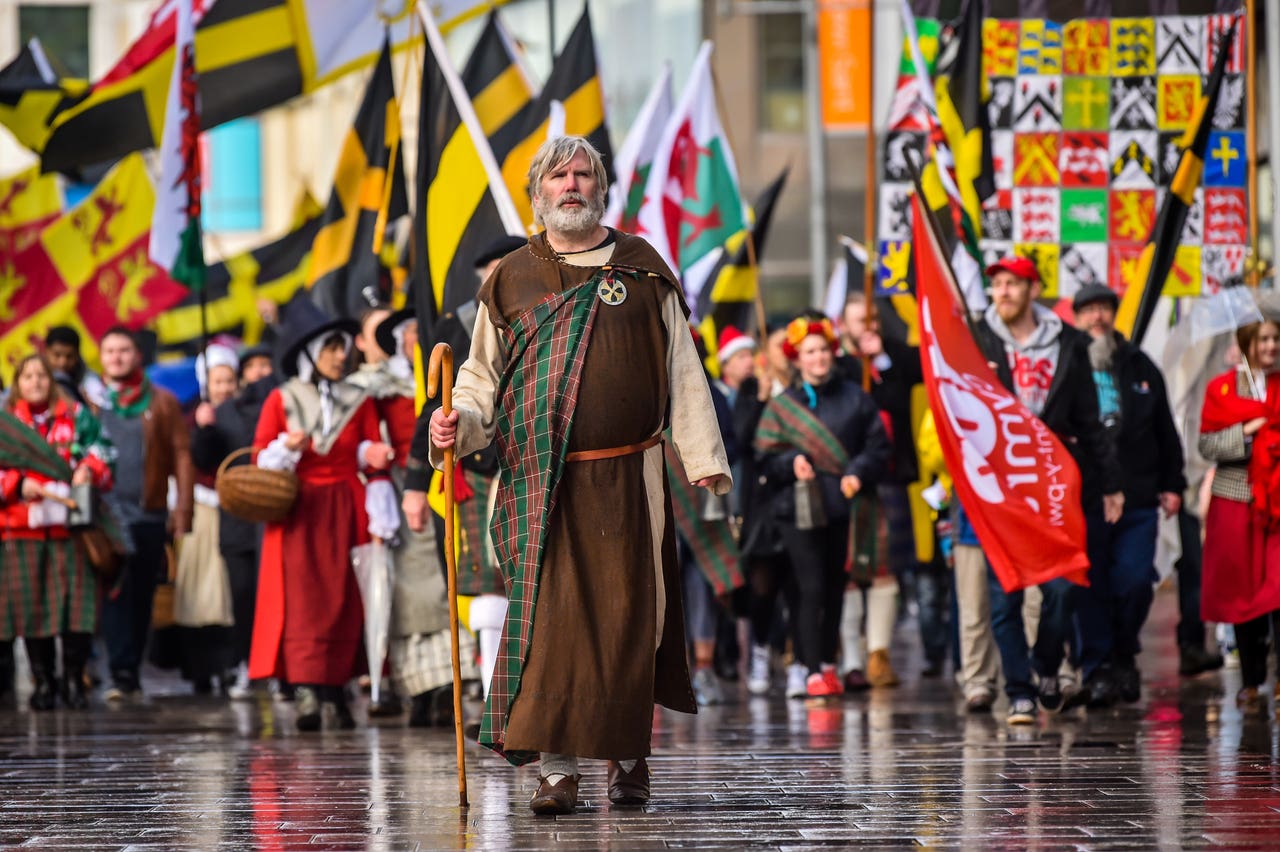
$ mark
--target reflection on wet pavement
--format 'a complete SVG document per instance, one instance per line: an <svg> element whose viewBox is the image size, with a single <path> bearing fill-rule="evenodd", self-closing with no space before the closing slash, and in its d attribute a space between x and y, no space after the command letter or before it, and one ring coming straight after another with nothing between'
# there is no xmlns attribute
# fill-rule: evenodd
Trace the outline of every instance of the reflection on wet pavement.
<svg viewBox="0 0 1280 852"><path fill-rule="evenodd" d="M677 847L778 848L917 845L990 848L1065 847L1272 846L1280 842L1280 786L1276 716L1244 718L1231 700L1239 681L1235 671L1179 680L1174 640L1175 595L1161 593L1147 632L1142 703L1106 711L1042 717L1023 730L1004 725L1002 704L993 715L969 716L947 681L921 681L914 676L913 623L900 629L905 686L819 704L749 697L736 683L729 691L732 703L688 716L659 711L655 724L654 802L643 810L611 810L604 796L604 765L586 763L579 813L558 819L534 818L525 807L536 782L536 766L515 770L475 746L467 752L471 808L458 811L452 730L409 730L397 719L349 732L297 735L290 707L263 694L252 704L180 696L181 685L160 674L146 703L79 714L0 711L0 846L131 848L395 849L584 847L634 850Z"/></svg>

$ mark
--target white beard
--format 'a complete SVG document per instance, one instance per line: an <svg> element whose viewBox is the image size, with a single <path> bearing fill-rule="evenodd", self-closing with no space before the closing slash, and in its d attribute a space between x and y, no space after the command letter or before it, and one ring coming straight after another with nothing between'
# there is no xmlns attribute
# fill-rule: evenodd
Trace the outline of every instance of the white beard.
<svg viewBox="0 0 1280 852"><path fill-rule="evenodd" d="M597 199L582 197L583 206L572 208L557 207L550 202L540 199L535 207L538 217L546 228L551 231L575 234L585 234L595 229L599 224L604 212L603 204Z"/></svg>

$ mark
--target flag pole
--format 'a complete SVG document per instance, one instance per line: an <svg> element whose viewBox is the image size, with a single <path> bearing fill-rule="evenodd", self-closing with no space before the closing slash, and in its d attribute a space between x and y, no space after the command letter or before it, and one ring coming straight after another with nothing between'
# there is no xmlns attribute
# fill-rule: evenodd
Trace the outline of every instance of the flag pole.
<svg viewBox="0 0 1280 852"><path fill-rule="evenodd" d="M864 298L866 323L869 330L877 318L874 295L877 260L876 247L877 189L877 136L875 128L874 96L875 90L875 2L867 0L870 15L867 40L868 60L867 89L866 93L868 108L866 136L864 211L864 243L868 261L864 265ZM861 357L862 387L865 392L871 391L871 358L864 353Z"/></svg>
<svg viewBox="0 0 1280 852"><path fill-rule="evenodd" d="M978 337L975 316L968 308L950 259L942 257L947 273L947 285L960 306L964 306L962 312L971 334L977 341ZM943 235L945 231L934 210L926 203L921 203L919 206L933 239L941 245L946 244ZM925 199L923 184L922 165L915 160L916 152L908 152L905 157L907 169L911 177L916 196L920 199Z"/></svg>
<svg viewBox="0 0 1280 852"><path fill-rule="evenodd" d="M1246 157L1248 196L1249 260L1245 279L1251 288L1258 288L1261 263L1259 250L1257 144L1257 58L1255 29L1256 17L1256 0L1245 0L1246 25L1245 29L1246 65L1246 112L1247 116L1246 147ZM1271 145L1273 152L1277 143L1273 138ZM1273 155L1271 168L1275 169L1275 159Z"/></svg>

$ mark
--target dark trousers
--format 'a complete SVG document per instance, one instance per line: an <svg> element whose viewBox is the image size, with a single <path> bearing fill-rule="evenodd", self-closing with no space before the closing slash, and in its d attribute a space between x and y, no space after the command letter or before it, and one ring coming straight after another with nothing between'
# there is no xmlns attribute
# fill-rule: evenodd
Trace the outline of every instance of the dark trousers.
<svg viewBox="0 0 1280 852"><path fill-rule="evenodd" d="M234 624L232 631L231 646L232 666L247 662L251 645L257 591L259 556L256 550L227 553L222 554L228 571L232 600Z"/></svg>
<svg viewBox="0 0 1280 852"><path fill-rule="evenodd" d="M105 598L101 618L101 629L108 653L108 660L113 679L125 686L136 687L149 629L156 585L168 569L165 550L166 532L164 522L148 522L130 524L130 532L136 551L127 558L117 587Z"/></svg>
<svg viewBox="0 0 1280 852"><path fill-rule="evenodd" d="M1242 684L1246 687L1258 687L1266 681L1268 652L1274 645L1273 636L1280 627L1280 611L1275 611L1234 626L1236 641L1239 654ZM1280 672L1280 654L1278 654L1277 672Z"/></svg>
<svg viewBox="0 0 1280 852"><path fill-rule="evenodd" d="M939 555L932 563L919 563L916 572L916 594L919 611L918 620L922 648L927 662L940 665L945 661L953 632L950 622L951 573Z"/></svg>
<svg viewBox="0 0 1280 852"><path fill-rule="evenodd" d="M1200 615L1201 601L1202 551L1200 521L1183 508L1178 516L1182 553L1175 565L1178 579L1179 617L1176 633L1179 646L1193 646L1203 648L1206 636L1204 623Z"/></svg>
<svg viewBox="0 0 1280 852"><path fill-rule="evenodd" d="M774 640L776 627L782 619L779 594L790 572L787 558L783 553L774 555L749 557L746 562L747 598L746 608L750 626L752 643L761 646L770 645Z"/></svg>
<svg viewBox="0 0 1280 852"><path fill-rule="evenodd" d="M1131 667L1141 649L1139 635L1148 615L1154 597L1153 584L1156 579L1154 564L1158 520L1156 507L1126 509L1117 524L1110 525L1099 515L1087 515L1088 550L1091 564L1088 574L1090 586L1079 590L1076 614L1080 640L1080 665L1085 679L1091 677L1098 668L1108 663L1121 667Z"/></svg>
<svg viewBox="0 0 1280 852"><path fill-rule="evenodd" d="M849 524L847 520L830 522L826 527L812 530L798 530L792 524L784 527L783 534L791 562L790 601L793 644L797 659L812 672L819 670L822 663L834 663L837 655L844 592L847 581L845 565L848 546Z"/></svg>
<svg viewBox="0 0 1280 852"><path fill-rule="evenodd" d="M1021 698L1033 698L1038 693L1031 679L1032 667L1041 678L1055 676L1066 654L1066 644L1071 638L1075 590L1079 588L1065 579L1056 579L1040 586L1043 596L1038 633L1034 647L1029 654L1022 617L1023 591L1005 593L992 569L988 566L992 626L1004 673L1006 694L1011 701Z"/></svg>

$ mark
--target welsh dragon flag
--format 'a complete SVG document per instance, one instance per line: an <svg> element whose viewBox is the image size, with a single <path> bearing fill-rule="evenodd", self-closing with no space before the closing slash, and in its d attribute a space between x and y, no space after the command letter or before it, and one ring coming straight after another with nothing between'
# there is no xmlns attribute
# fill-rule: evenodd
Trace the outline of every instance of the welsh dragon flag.
<svg viewBox="0 0 1280 852"><path fill-rule="evenodd" d="M170 272L171 278L196 291L203 289L206 275L200 222L201 208L201 167L198 145L200 122L194 52L195 26L209 0L169 0L175 7L175 62L168 95L162 140L159 150L160 174L149 248L151 262Z"/></svg>
<svg viewBox="0 0 1280 852"><path fill-rule="evenodd" d="M746 226L735 161L718 115L711 63L712 42L705 41L696 57L687 86L660 139L644 193L647 200L640 209L639 228L682 279L688 303L695 306L706 278L718 259L717 249Z"/></svg>
<svg viewBox="0 0 1280 852"><path fill-rule="evenodd" d="M614 166L617 177L610 189L609 203L605 216L605 223L629 233L643 234L638 218L644 201L647 182L664 131L673 111L672 76L670 65L666 64L650 91L622 146L615 157Z"/></svg>

